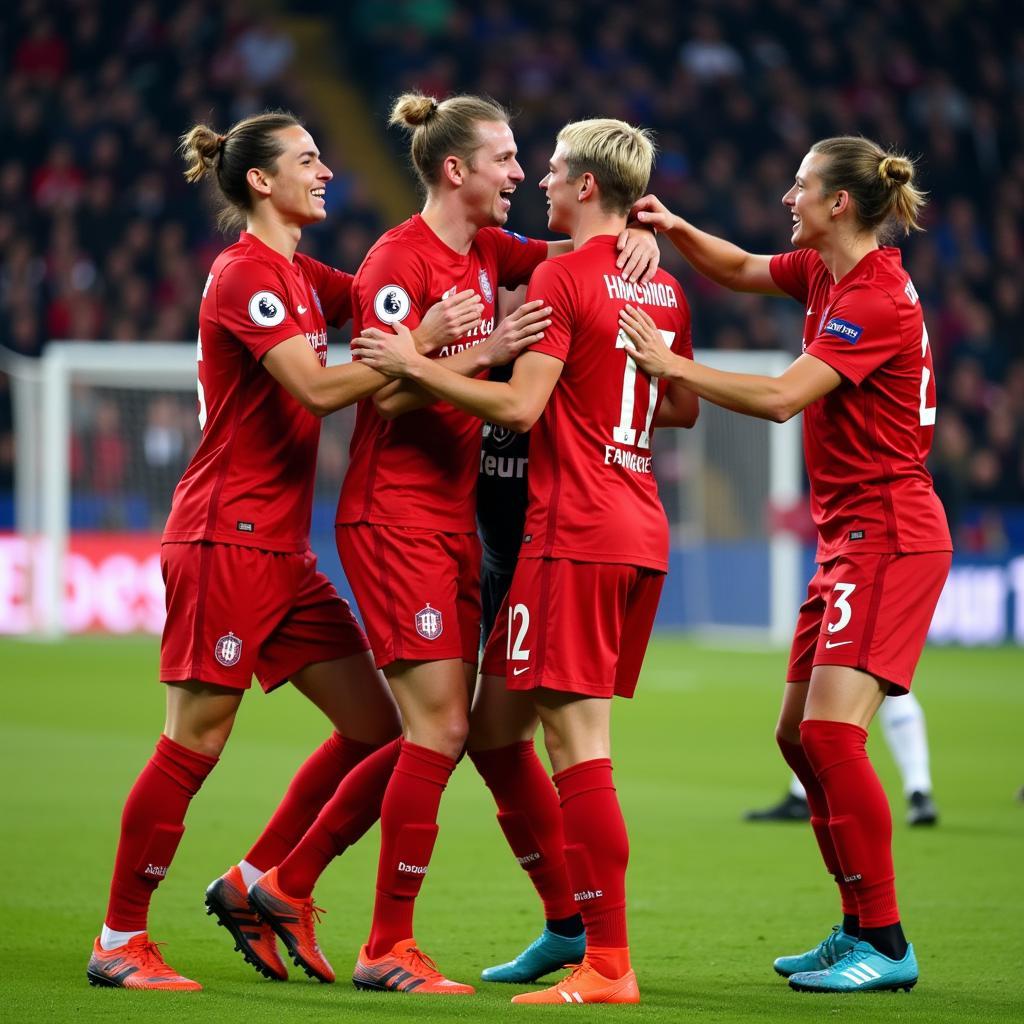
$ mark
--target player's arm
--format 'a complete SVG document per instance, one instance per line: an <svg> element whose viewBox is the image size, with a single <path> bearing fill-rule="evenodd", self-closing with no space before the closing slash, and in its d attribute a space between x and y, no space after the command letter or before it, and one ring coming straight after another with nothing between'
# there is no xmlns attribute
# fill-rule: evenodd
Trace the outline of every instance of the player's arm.
<svg viewBox="0 0 1024 1024"><path fill-rule="evenodd" d="M353 348L364 362L388 375L411 380L437 397L474 416L521 433L530 430L539 417L565 365L559 359L537 352L524 352L518 359L510 382L499 382L469 378L453 373L438 361L428 359L418 354L407 329L396 323L396 337L383 341L373 338L354 339Z"/></svg>
<svg viewBox="0 0 1024 1024"><path fill-rule="evenodd" d="M654 421L655 427L673 427L690 428L694 426L699 414L699 403L697 394L681 384L669 383L665 394Z"/></svg>
<svg viewBox="0 0 1024 1024"><path fill-rule="evenodd" d="M826 363L810 355L802 355L779 377L735 373L717 370L673 353L666 347L656 326L647 313L628 304L620 314L620 325L632 344L625 347L626 352L644 372L689 389L698 396L726 409L781 423L791 418L812 402L836 388L842 381L841 375Z"/></svg>
<svg viewBox="0 0 1024 1024"><path fill-rule="evenodd" d="M542 300L535 300L522 305L502 321L486 341L439 360L431 361L449 372L466 377L474 377L496 366L505 365L515 359L528 345L542 337L544 329L550 325L550 307L545 306ZM390 419L434 403L439 396L421 386L412 378L394 380L375 395L375 405L382 418ZM395 337L378 331L366 331L366 338L387 345ZM362 356L362 350L357 351L356 342L361 339L353 339L353 354ZM417 352L422 352L417 344Z"/></svg>
<svg viewBox="0 0 1024 1024"><path fill-rule="evenodd" d="M391 382L390 378L363 365L353 363L323 368L305 335L296 335L277 344L263 356L262 363L269 373L304 407L319 418L369 396Z"/></svg>
<svg viewBox="0 0 1024 1024"><path fill-rule="evenodd" d="M640 225L625 228L617 237L617 248L619 253L617 264L623 278L630 282L647 283L654 277L660 264L660 254L654 230ZM574 250L571 239L554 242L548 242L548 258L563 255Z"/></svg>
<svg viewBox="0 0 1024 1024"><path fill-rule="evenodd" d="M699 230L687 221L671 212L653 195L647 195L638 200L631 213L632 217L666 235L681 254L697 271L719 284L734 291L753 292L776 295L787 295L776 284L770 272L771 256L752 254L725 240Z"/></svg>

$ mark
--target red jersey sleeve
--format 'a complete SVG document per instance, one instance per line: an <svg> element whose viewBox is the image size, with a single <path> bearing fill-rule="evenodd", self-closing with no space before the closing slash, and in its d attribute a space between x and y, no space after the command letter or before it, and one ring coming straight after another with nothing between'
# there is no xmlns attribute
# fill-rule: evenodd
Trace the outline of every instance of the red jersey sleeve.
<svg viewBox="0 0 1024 1024"><path fill-rule="evenodd" d="M551 325L545 329L543 338L530 346L529 351L546 354L565 362L568 356L576 319L576 313L579 308L574 285L568 272L555 261L550 260L538 265L531 278L525 302L540 299L552 308Z"/></svg>
<svg viewBox="0 0 1024 1024"><path fill-rule="evenodd" d="M670 349L676 354L689 359L693 359L692 325L690 308L681 288L676 285L675 290L679 305L678 312L680 327Z"/></svg>
<svg viewBox="0 0 1024 1024"><path fill-rule="evenodd" d="M801 303L806 304L808 298L811 262L818 256L814 250L801 249L773 256L770 261L769 268L773 280L780 289Z"/></svg>
<svg viewBox="0 0 1024 1024"><path fill-rule="evenodd" d="M353 288L353 304L358 314L357 325L360 330L370 326L392 334L394 323L402 323L412 331L419 323L428 308L424 292L425 282L430 280L429 268L425 265L423 255L401 244L380 245L369 254L360 269Z"/></svg>
<svg viewBox="0 0 1024 1024"><path fill-rule="evenodd" d="M890 359L904 346L899 316L895 303L890 295L877 287L855 286L844 292L829 308L828 316L823 319L816 336L806 349L807 353L820 359L856 385Z"/></svg>
<svg viewBox="0 0 1024 1024"><path fill-rule="evenodd" d="M499 279L498 286L513 289L530 280L531 275L540 264L547 259L548 247L546 242L527 238L515 232L497 228L485 228L478 234L495 248Z"/></svg>
<svg viewBox="0 0 1024 1024"><path fill-rule="evenodd" d="M352 297L353 275L333 268L321 262L304 255L295 256L315 292L327 324L334 327L342 327L352 316Z"/></svg>
<svg viewBox="0 0 1024 1024"><path fill-rule="evenodd" d="M216 302L214 319L227 331L248 349L257 361L261 360L271 348L291 337L306 335L285 303L283 283L272 268L255 259L238 259L225 264L218 277L215 296Z"/></svg>

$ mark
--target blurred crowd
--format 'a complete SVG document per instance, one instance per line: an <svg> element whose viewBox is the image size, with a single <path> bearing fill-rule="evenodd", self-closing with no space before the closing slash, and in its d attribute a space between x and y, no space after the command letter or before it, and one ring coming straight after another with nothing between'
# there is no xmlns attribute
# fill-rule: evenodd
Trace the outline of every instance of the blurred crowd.
<svg viewBox="0 0 1024 1024"><path fill-rule="evenodd" d="M914 5L842 0L719 0L680 5L668 0L640 0L621 7L591 0L396 1L387 5L360 0L333 13L338 64L367 97L382 128L390 99L411 87L439 96L461 91L487 93L510 106L527 182L515 199L511 227L545 237L544 205L532 185L544 174L556 132L567 120L613 115L654 129L660 152L652 187L672 209L756 252L787 249L790 221L778 203L810 142L828 135L860 132L918 157L922 185L931 195L925 233L897 241L924 304L940 394L932 468L962 547L991 550L1024 542L1024 153L1024 24L1012 0ZM266 106L284 105L306 114L292 43L284 33L252 20L240 0L222 6L147 0L127 9L106 2L23 0L4 22L1 124L8 143L0 157L0 343L31 356L50 338L186 339L193 335L202 280L221 242L173 154L177 135L199 119L221 126ZM793 302L728 294L695 276L666 248L666 266L683 279L692 302L697 347L789 349L799 345L802 310ZM309 234L307 251L351 271L384 226L356 179L344 170L344 127L328 137L311 125L334 170L328 227ZM9 446L9 412L0 412L0 476ZM402 134L391 132L396 160L405 160ZM289 4L321 15L322 6Z"/></svg>

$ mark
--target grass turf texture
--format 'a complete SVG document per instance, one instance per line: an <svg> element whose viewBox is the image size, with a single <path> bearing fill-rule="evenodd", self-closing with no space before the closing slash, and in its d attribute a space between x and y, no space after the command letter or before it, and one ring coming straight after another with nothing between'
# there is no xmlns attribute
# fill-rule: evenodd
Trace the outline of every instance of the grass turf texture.
<svg viewBox="0 0 1024 1024"><path fill-rule="evenodd" d="M619 702L614 717L616 780L632 838L630 935L644 1002L638 1007L574 1011L655 1021L1016 1021L1024 1002L1021 865L1024 806L1014 800L1020 784L1024 657L1019 651L929 650L917 679L928 718L941 823L936 830L908 830L895 770L879 735L872 748L894 803L896 859L904 921L921 963L922 981L911 995L815 996L793 993L771 970L773 957L811 947L838 917L836 899L807 828L741 823L740 813L781 795L787 775L771 738L785 661L781 653L710 650L663 635L652 645L636 702ZM442 804L441 833L417 912L418 939L450 977L478 984L477 997L440 999L359 993L348 984L349 971L368 931L378 839L377 830L327 871L316 894L328 911L318 935L340 978L335 986L316 985L293 968L287 985L263 980L232 951L228 934L203 913L203 888L246 851L299 762L327 733L314 709L287 688L268 698L255 691L244 700L227 753L193 805L172 874L158 891L150 924L173 966L206 986L197 996L88 988L84 968L103 913L123 797L154 744L164 709L153 641L88 639L50 646L0 641L0 762L3 772L3 885L0 891L3 1015L9 1021L289 1022L319 1018L385 1021L524 1019L537 1011L508 1004L517 987L478 983L479 969L512 956L536 935L541 922L531 889L502 842L489 795L467 761L461 765Z"/></svg>

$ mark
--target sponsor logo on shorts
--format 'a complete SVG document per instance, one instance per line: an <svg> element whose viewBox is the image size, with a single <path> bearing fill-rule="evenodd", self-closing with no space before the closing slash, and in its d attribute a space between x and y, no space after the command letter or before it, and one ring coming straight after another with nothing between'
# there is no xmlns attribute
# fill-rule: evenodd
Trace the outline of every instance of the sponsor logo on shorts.
<svg viewBox="0 0 1024 1024"><path fill-rule="evenodd" d="M846 645L854 643L851 641L846 641L834 642L828 639L825 644L825 649L831 649Z"/></svg>
<svg viewBox="0 0 1024 1024"><path fill-rule="evenodd" d="M248 305L248 311L251 319L257 326L272 327L281 323L285 316L285 306L281 299L271 291L259 291L250 298Z"/></svg>
<svg viewBox="0 0 1024 1024"><path fill-rule="evenodd" d="M377 317L381 322L390 324L403 321L408 315L411 309L411 301L407 292L397 284L389 284L380 289L377 293L374 300L374 310Z"/></svg>
<svg viewBox="0 0 1024 1024"><path fill-rule="evenodd" d="M408 864L401 860L398 861L398 871L404 873L416 875L425 875L427 872L427 865L416 865Z"/></svg>
<svg viewBox="0 0 1024 1024"><path fill-rule="evenodd" d="M214 652L216 660L225 667L231 667L239 662L242 648L242 642L234 633L230 632L217 641Z"/></svg>
<svg viewBox="0 0 1024 1024"><path fill-rule="evenodd" d="M478 278L482 294L487 302L493 302L493 290L486 270L482 269L479 273Z"/></svg>
<svg viewBox="0 0 1024 1024"><path fill-rule="evenodd" d="M236 521L236 528L239 532L254 533L254 523L247 521Z"/></svg>
<svg viewBox="0 0 1024 1024"><path fill-rule="evenodd" d="M860 338L863 332L863 327L842 319L834 317L831 318L823 329L823 333L828 333L843 339L851 344L856 344Z"/></svg>
<svg viewBox="0 0 1024 1024"><path fill-rule="evenodd" d="M529 854L515 858L518 864L523 867L541 860L541 856L540 852L534 852Z"/></svg>
<svg viewBox="0 0 1024 1024"><path fill-rule="evenodd" d="M434 609L428 604L415 615L415 628L417 633L425 639L432 641L441 636L443 631L443 622L442 613L438 610Z"/></svg>
<svg viewBox="0 0 1024 1024"><path fill-rule="evenodd" d="M513 676L518 676L525 672L529 671L529 665L524 667L514 668L513 671Z"/></svg>
<svg viewBox="0 0 1024 1024"><path fill-rule="evenodd" d="M864 530L854 530L849 532L848 540L852 541L863 540L866 534Z"/></svg>

